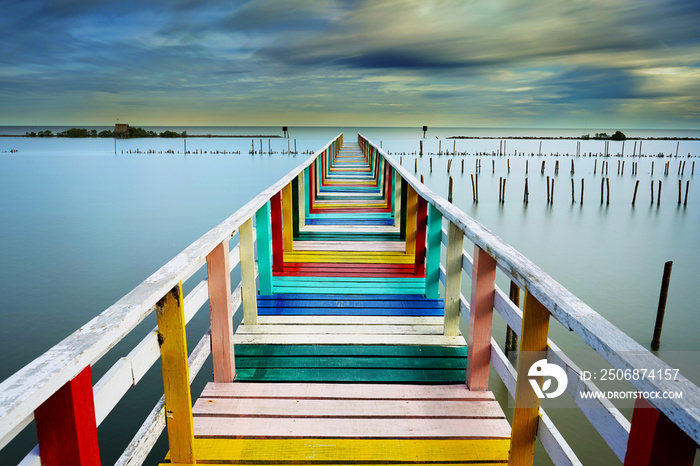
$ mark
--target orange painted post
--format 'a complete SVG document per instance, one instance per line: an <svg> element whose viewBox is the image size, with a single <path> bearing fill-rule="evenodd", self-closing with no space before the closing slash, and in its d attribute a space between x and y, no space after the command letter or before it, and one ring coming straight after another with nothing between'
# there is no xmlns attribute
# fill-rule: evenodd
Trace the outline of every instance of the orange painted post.
<svg viewBox="0 0 700 466"><path fill-rule="evenodd" d="M534 453L539 417L540 401L529 382L529 371L535 362L546 357L547 341L550 315L547 309L525 289L522 326L520 338L520 347L518 361L515 402L513 416L509 465L532 465L534 458ZM542 377L534 377L538 384L542 387Z"/></svg>
<svg viewBox="0 0 700 466"><path fill-rule="evenodd" d="M91 369L89 365L75 377L58 390L34 411L42 465L51 466L73 466L100 465L100 459L93 393Z"/></svg>
<svg viewBox="0 0 700 466"><path fill-rule="evenodd" d="M235 367L233 345L233 312L231 302L231 288L229 254L229 241L227 238L206 257L211 327L211 343L213 367L214 382L232 382L235 377Z"/></svg>
<svg viewBox="0 0 700 466"><path fill-rule="evenodd" d="M406 247L405 252L410 255L414 255L416 250L417 213L418 203L418 196L416 192L410 184L407 184L407 209L406 232Z"/></svg>
<svg viewBox="0 0 700 466"><path fill-rule="evenodd" d="M488 390L488 385L491 343L491 335L495 288L496 260L475 244L473 262L468 341L469 355L467 359L466 383L470 390Z"/></svg>
<svg viewBox="0 0 700 466"><path fill-rule="evenodd" d="M688 466L693 465L697 446L693 440L667 417L656 409L641 396L635 402L624 465L661 465Z"/></svg>

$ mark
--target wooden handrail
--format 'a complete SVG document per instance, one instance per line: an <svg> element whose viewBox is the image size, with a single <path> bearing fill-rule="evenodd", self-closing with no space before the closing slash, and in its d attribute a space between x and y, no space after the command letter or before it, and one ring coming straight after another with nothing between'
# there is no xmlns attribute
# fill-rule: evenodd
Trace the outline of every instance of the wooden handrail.
<svg viewBox="0 0 700 466"><path fill-rule="evenodd" d="M670 367L575 296L526 257L475 220L425 186L408 171L370 140L359 134L360 147L372 146L416 192L442 213L443 217L454 224L473 243L493 257L502 271L537 300L565 327L574 332L609 363L615 369L633 369L642 367L651 371L664 371ZM700 442L700 388L680 373L672 387L674 391L683 391L683 398L661 398L650 400L651 405L663 413L697 443ZM633 387L642 392L664 392L670 389L666 382L647 378L629 381Z"/></svg>
<svg viewBox="0 0 700 466"><path fill-rule="evenodd" d="M157 303L180 282L184 282L205 264L207 256L220 244L234 235L236 231L276 194L307 168L313 164L320 154L342 142L341 133L274 184L259 194L231 216L202 236L114 304L0 384L0 449L32 421L34 410L85 368L95 363L155 309Z"/></svg>

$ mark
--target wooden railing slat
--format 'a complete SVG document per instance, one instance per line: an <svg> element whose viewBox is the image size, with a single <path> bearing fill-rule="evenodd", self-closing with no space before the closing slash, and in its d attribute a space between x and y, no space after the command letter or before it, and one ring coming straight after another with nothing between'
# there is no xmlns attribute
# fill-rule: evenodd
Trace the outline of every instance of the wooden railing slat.
<svg viewBox="0 0 700 466"><path fill-rule="evenodd" d="M241 253L241 272L242 294L244 317L244 323L248 325L257 325L257 290L256 283L254 245L252 217L240 227L239 234ZM259 242L265 239L260 237L258 241L259 253L259 269L265 270L260 272L261 278L263 273L266 275L266 280L272 278L267 274L271 274L269 263L266 259L269 249ZM261 279L261 292L269 290L263 287ZM269 282L271 292L271 281L270 284Z"/></svg>
<svg viewBox="0 0 700 466"><path fill-rule="evenodd" d="M229 256L229 241L225 240L207 256L207 268L208 290L212 333L211 337L212 349L213 375L215 382L232 382L235 376L235 364L233 346L233 327L231 301L231 286ZM252 218L241 227L241 233L247 226L250 228L248 240L252 239ZM241 243L252 252L253 246L246 243Z"/></svg>
<svg viewBox="0 0 700 466"><path fill-rule="evenodd" d="M439 298L439 285L441 249L442 223L442 215L433 205L429 206L428 225L427 253L426 262L426 287L425 292L426 298L433 299Z"/></svg>
<svg viewBox="0 0 700 466"><path fill-rule="evenodd" d="M483 250L476 245L474 251L469 319L469 327L467 345L469 349L469 356L467 360L466 383L471 390L488 390L491 333L492 333L496 269L496 262Z"/></svg>
<svg viewBox="0 0 700 466"><path fill-rule="evenodd" d="M182 291L182 284L180 283L166 294L162 300L157 304L156 311L158 323L166 414L166 420L171 462L176 463L195 463L194 440L194 432L192 414L192 403L190 390L188 360Z"/></svg>
<svg viewBox="0 0 700 466"><path fill-rule="evenodd" d="M448 240L446 262L446 277L445 306L444 316L445 320L444 329L444 334L450 336L457 335L459 331L459 306L461 289L463 233L459 228L450 222L448 229Z"/></svg>

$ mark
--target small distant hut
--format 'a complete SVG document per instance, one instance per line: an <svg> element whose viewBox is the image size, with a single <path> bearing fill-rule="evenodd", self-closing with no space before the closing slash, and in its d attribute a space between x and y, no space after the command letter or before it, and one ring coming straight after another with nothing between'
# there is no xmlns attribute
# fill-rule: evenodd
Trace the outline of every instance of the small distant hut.
<svg viewBox="0 0 700 466"><path fill-rule="evenodd" d="M118 124L115 124L114 132L113 133L115 138L119 138L123 139L131 137L130 136L130 132L129 125L127 124L122 124L116 123Z"/></svg>

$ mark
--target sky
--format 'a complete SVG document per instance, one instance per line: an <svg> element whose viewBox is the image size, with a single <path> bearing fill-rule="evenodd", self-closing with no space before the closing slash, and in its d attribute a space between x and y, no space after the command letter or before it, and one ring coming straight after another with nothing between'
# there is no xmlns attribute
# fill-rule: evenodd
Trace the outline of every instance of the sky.
<svg viewBox="0 0 700 466"><path fill-rule="evenodd" d="M257 0L253 1L199 0L0 0L0 125L113 125L117 120L135 125L414 126L571 128L700 128L700 4L694 0L439 1L419 0Z"/></svg>

